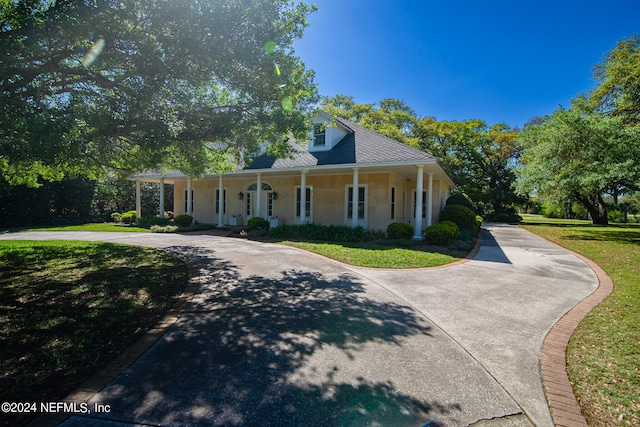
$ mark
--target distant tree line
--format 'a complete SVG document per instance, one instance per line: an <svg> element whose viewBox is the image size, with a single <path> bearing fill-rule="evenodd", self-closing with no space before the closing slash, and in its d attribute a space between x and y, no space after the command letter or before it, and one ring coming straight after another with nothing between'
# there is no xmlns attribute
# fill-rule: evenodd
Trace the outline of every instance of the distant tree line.
<svg viewBox="0 0 640 427"><path fill-rule="evenodd" d="M321 109L332 115L344 118L376 131L386 136L434 155L445 170L457 185L456 192L464 193L473 200L477 213L490 217L499 216L515 212L515 207L525 203L529 198L516 193L514 184L516 179L514 168L517 164L520 153L518 138L519 130L502 123L490 126L482 120L474 119L459 121L439 121L433 116L419 117L413 109L400 100L394 99L384 99L376 103L363 104L355 102L354 98L346 95L323 98Z"/></svg>
<svg viewBox="0 0 640 427"><path fill-rule="evenodd" d="M76 177L66 177L58 181L42 180L39 187L23 185L10 185L4 178L0 176L0 227L11 227L53 225L70 225L91 222L112 221L111 214L135 209L135 182L116 177L104 177L98 181L82 176ZM143 216L154 216L158 214L159 204L159 184L151 183L141 183L141 204ZM165 210L173 211L173 185L165 185Z"/></svg>

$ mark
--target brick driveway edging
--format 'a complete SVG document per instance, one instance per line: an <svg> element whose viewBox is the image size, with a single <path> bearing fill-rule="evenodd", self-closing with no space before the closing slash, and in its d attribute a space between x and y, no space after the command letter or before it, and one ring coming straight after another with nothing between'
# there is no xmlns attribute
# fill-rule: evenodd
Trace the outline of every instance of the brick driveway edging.
<svg viewBox="0 0 640 427"><path fill-rule="evenodd" d="M567 368L566 352L571 336L585 316L612 293L614 285L612 280L601 267L588 258L578 253L569 250L563 247L587 264L594 272L598 278L599 286L593 293L584 299L562 317L551 329L544 340L541 352L540 363L543 386L554 424L558 426L575 427L585 427L589 426L583 415L568 377ZM554 245L561 247L552 241Z"/></svg>

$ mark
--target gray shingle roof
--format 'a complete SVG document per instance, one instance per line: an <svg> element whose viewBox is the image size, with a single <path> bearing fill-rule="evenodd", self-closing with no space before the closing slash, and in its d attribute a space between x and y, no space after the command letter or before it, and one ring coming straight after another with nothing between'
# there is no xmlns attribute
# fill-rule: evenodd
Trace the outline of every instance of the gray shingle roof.
<svg viewBox="0 0 640 427"><path fill-rule="evenodd" d="M251 164L243 169L276 169L321 166L326 165L383 163L436 160L433 156L387 137L349 121L339 118L335 121L350 132L330 150L310 153L292 140L289 141L296 152L291 158L284 158L278 159L272 156L263 155L255 159Z"/></svg>

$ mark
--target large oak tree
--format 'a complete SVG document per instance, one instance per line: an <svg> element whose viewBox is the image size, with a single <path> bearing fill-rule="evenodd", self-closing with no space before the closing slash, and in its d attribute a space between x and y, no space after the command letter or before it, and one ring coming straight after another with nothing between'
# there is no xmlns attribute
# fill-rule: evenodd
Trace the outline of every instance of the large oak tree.
<svg viewBox="0 0 640 427"><path fill-rule="evenodd" d="M466 193L471 197L483 213L500 213L520 203L524 203L526 199L516 194L514 186L515 178L513 171L519 152L517 141L517 130L501 123L491 126L480 120L454 121L438 121L433 117L420 117L401 100L391 99L384 99L374 104L366 104L356 103L352 96L340 95L323 99L322 109L329 113L355 122L396 140L423 150L435 156L457 185L459 191Z"/></svg>
<svg viewBox="0 0 640 427"><path fill-rule="evenodd" d="M53 179L70 172L95 173L105 166L124 173L149 168L175 167L191 175L198 175L213 167L223 167L231 154L237 159L244 149L251 149L259 142L270 141L280 148L282 136L290 132L301 134L307 131L305 111L315 100L316 92L313 77L293 51L292 41L302 35L311 6L286 0L68 0L64 1L10 1L0 3L0 108L3 120L0 126L0 169L10 182L35 184L40 176Z"/></svg>
<svg viewBox="0 0 640 427"><path fill-rule="evenodd" d="M577 96L569 109L560 108L549 116L537 120L526 127L521 134L520 141L524 148L520 166L517 170L519 191L523 194L537 194L557 202L576 199L583 204L596 224L608 224L608 214L604 196L627 191L640 191L640 37L635 36L619 43L596 68L597 87L586 96Z"/></svg>

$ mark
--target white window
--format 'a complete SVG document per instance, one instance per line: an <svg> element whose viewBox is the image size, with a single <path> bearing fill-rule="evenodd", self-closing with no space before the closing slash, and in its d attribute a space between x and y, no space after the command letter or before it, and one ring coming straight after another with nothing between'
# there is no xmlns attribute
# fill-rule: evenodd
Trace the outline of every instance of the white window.
<svg viewBox="0 0 640 427"><path fill-rule="evenodd" d="M391 208L390 217L393 222L396 218L396 189L395 187L391 187L391 191L390 210Z"/></svg>
<svg viewBox="0 0 640 427"><path fill-rule="evenodd" d="M313 128L314 140L314 147L324 147L326 144L326 124L322 123L316 123L318 124L314 124Z"/></svg>
<svg viewBox="0 0 640 427"><path fill-rule="evenodd" d="M353 186L346 186L345 197L345 224L351 225L353 220L354 208L357 216L358 225L365 227L367 226L368 216L368 186L365 184L358 187L358 205L354 207L353 198Z"/></svg>
<svg viewBox="0 0 640 427"><path fill-rule="evenodd" d="M312 207L313 203L312 194L312 190L311 186L307 186L305 194L305 219L309 222L313 222L312 213ZM301 187L297 186L295 190L295 217L299 219L301 211Z"/></svg>
<svg viewBox="0 0 640 427"><path fill-rule="evenodd" d="M220 200L220 193L219 189L215 189L215 214L219 214ZM227 213L227 190L223 189L222 211L223 215Z"/></svg>

